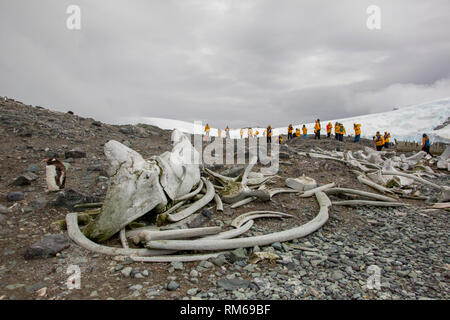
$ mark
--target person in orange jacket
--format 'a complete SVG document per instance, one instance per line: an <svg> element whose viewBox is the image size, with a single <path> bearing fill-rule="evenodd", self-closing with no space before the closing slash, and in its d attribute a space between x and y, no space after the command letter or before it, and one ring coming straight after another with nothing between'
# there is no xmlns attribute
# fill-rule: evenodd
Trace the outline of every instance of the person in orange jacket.
<svg viewBox="0 0 450 320"><path fill-rule="evenodd" d="M229 140L230 136L230 128L227 126L225 130L226 134L226 138L228 138Z"/></svg>
<svg viewBox="0 0 450 320"><path fill-rule="evenodd" d="M305 138L307 137L307 133L308 129L307 131L306 125L303 125L302 130L304 139Z"/></svg>
<svg viewBox="0 0 450 320"><path fill-rule="evenodd" d="M272 131L272 129L270 125L268 125L267 130L267 143L271 143Z"/></svg>
<svg viewBox="0 0 450 320"><path fill-rule="evenodd" d="M296 137L300 137L301 136L300 129L298 128L296 128L294 135Z"/></svg>
<svg viewBox="0 0 450 320"><path fill-rule="evenodd" d="M282 144L283 140L282 136L281 135L280 133L279 138L279 144Z"/></svg>
<svg viewBox="0 0 450 320"><path fill-rule="evenodd" d="M241 127L240 132L240 137L242 140L244 132L244 131Z"/></svg>
<svg viewBox="0 0 450 320"><path fill-rule="evenodd" d="M354 140L355 144L357 142L359 142L361 133L361 124L358 124L354 123L355 138Z"/></svg>
<svg viewBox="0 0 450 320"><path fill-rule="evenodd" d="M249 140L253 135L253 131L252 128L249 128L248 131L248 136Z"/></svg>
<svg viewBox="0 0 450 320"><path fill-rule="evenodd" d="M390 138L390 133L386 132L384 134L385 148L389 148L390 144L389 140Z"/></svg>
<svg viewBox="0 0 450 320"><path fill-rule="evenodd" d="M339 134L340 130L339 128L339 124L337 121L335 124L335 139L338 140L339 140Z"/></svg>
<svg viewBox="0 0 450 320"><path fill-rule="evenodd" d="M210 128L209 124L206 124L205 129L205 140L207 140L209 138Z"/></svg>
<svg viewBox="0 0 450 320"><path fill-rule="evenodd" d="M376 134L375 141L376 145L376 149L377 151L381 151L385 143L384 140L384 138L381 134L380 136L380 132L377 132Z"/></svg>
<svg viewBox="0 0 450 320"><path fill-rule="evenodd" d="M319 139L320 141L320 132L321 130L320 119L317 119L314 127L315 137L315 139Z"/></svg>
<svg viewBox="0 0 450 320"><path fill-rule="evenodd" d="M429 137L425 134L423 134L422 145L422 151L424 151L431 156L432 156L430 149L431 145Z"/></svg>
<svg viewBox="0 0 450 320"><path fill-rule="evenodd" d="M332 122L329 122L326 127L327 131L327 138L330 138L331 136L331 132L333 127L331 123Z"/></svg>
<svg viewBox="0 0 450 320"><path fill-rule="evenodd" d="M292 139L293 132L293 128L292 124L289 124L288 129L288 140Z"/></svg>
<svg viewBox="0 0 450 320"><path fill-rule="evenodd" d="M343 138L346 133L345 127L344 127L342 123L339 123L339 139L337 140L342 141L344 141Z"/></svg>

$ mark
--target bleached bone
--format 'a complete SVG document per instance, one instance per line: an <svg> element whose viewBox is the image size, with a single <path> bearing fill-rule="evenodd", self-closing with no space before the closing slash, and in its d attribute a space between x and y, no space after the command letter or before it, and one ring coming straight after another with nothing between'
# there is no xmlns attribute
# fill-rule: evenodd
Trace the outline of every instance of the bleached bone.
<svg viewBox="0 0 450 320"><path fill-rule="evenodd" d="M147 243L147 247L150 248L182 250L203 250L208 251L221 250L225 250L258 246L263 246L278 242L288 241L306 236L317 230L325 224L329 217L328 210L331 205L332 204L324 192L317 192L316 197L320 207L318 215L306 224L287 230L264 235L242 238L219 240L204 239L196 240L180 240L152 241Z"/></svg>
<svg viewBox="0 0 450 320"><path fill-rule="evenodd" d="M201 178L198 187L193 191L183 196L176 198L175 201L180 201L187 200L192 198L196 195L200 193L204 185L204 183L202 179Z"/></svg>
<svg viewBox="0 0 450 320"><path fill-rule="evenodd" d="M393 192L393 191L383 186L376 183L365 178L361 175L360 174L357 178L359 182L360 182L369 186L378 191L385 193L392 194Z"/></svg>
<svg viewBox="0 0 450 320"><path fill-rule="evenodd" d="M397 200L393 198L368 192L357 190L346 188L331 188L333 189L326 190L325 193L330 194L354 194L369 198L376 199L381 201L392 202L397 202Z"/></svg>
<svg viewBox="0 0 450 320"><path fill-rule="evenodd" d="M232 204L239 201L249 197L256 197L264 201L270 200L270 193L266 190L252 190L247 186L249 173L257 162L257 158L253 157L248 165L242 175L236 178L232 178L223 176L212 171L208 169L204 170L211 175L222 184L224 188L221 192L221 197L223 202Z"/></svg>
<svg viewBox="0 0 450 320"><path fill-rule="evenodd" d="M237 228L232 229L228 231L225 231L215 235L205 237L202 239L229 239L237 237L243 234L249 230L253 225L254 224L254 220L249 220L244 224Z"/></svg>
<svg viewBox="0 0 450 320"><path fill-rule="evenodd" d="M232 209L242 206L251 202L257 199L257 197L249 197L232 204L231 207Z"/></svg>
<svg viewBox="0 0 450 320"><path fill-rule="evenodd" d="M66 215L66 221L68 234L69 238L82 247L90 251L97 253L114 256L116 255L131 256L129 255L140 256L148 256L163 255L170 254L174 252L173 250L160 250L138 249L110 247L106 246L100 245L88 239L80 230L78 224L77 213L70 213Z"/></svg>
<svg viewBox="0 0 450 320"><path fill-rule="evenodd" d="M125 249L129 249L129 247L126 236L125 228L123 228L122 230L121 228L120 234L120 238L122 246Z"/></svg>
<svg viewBox="0 0 450 320"><path fill-rule="evenodd" d="M236 218L231 222L231 226L237 228L241 227L244 223L250 220L253 220L257 218L263 218L280 217L278 218L287 217L295 217L292 215L280 212L272 211L251 211L253 212L248 212L244 214L243 214Z"/></svg>
<svg viewBox="0 0 450 320"><path fill-rule="evenodd" d="M431 186L435 188L440 190L444 190L446 188L442 186L441 186L414 175L401 172L386 171L382 171L382 174L385 175L392 175L403 176Z"/></svg>
<svg viewBox="0 0 450 320"><path fill-rule="evenodd" d="M333 201L332 203L333 205L354 206L374 206L389 207L393 207L406 206L406 204L398 202L393 202L377 201L357 200L349 200L345 201Z"/></svg>
<svg viewBox="0 0 450 320"><path fill-rule="evenodd" d="M399 171L395 169L391 160L389 159L387 159L384 164L382 170L388 172L399 172ZM407 178L401 176L397 176L401 187L405 187L411 185L414 181L413 179ZM394 179L394 176L385 176L387 175L383 176L388 180Z"/></svg>
<svg viewBox="0 0 450 320"><path fill-rule="evenodd" d="M285 180L285 184L289 187L295 190L302 192L307 191L313 189L317 187L317 183L314 179L304 176L296 178L288 178Z"/></svg>
<svg viewBox="0 0 450 320"><path fill-rule="evenodd" d="M113 140L105 144L105 154L110 165L109 167L110 183L101 213L93 222L88 225L84 231L85 235L89 238L98 241L103 241L108 239L127 225L133 221L147 213L158 206L162 209L167 205L167 199L165 193L159 182L159 177L161 170L155 161L145 161L140 154L120 143Z"/></svg>
<svg viewBox="0 0 450 320"><path fill-rule="evenodd" d="M214 199L215 191L212 183L204 178L202 178L207 188L206 193L201 199L195 202L187 208L179 212L164 215L161 215L166 217L168 221L172 222L176 222L186 218L198 210L205 206ZM161 218L164 219L164 217Z"/></svg>
<svg viewBox="0 0 450 320"><path fill-rule="evenodd" d="M318 192L322 192L334 187L335 185L335 183L329 183L331 184L324 185L307 191L300 195L301 199L302 198L310 197L314 195Z"/></svg>
<svg viewBox="0 0 450 320"><path fill-rule="evenodd" d="M165 211L169 200L173 200L182 197L190 192L194 186L198 185L200 181L200 172L197 164L193 164L192 157L198 157L198 153L185 135L175 129L172 134L172 140L174 144L172 152L167 152L160 156L149 160L144 160L140 154L118 142L113 140L105 144L105 154L109 163L110 183L101 213L94 221L87 226L84 232L88 238L98 241L106 240L130 223L154 209L157 213Z"/></svg>
<svg viewBox="0 0 450 320"><path fill-rule="evenodd" d="M214 198L216 205L216 211L218 211L223 212L224 208L223 210L223 204L221 199L219 195L215 193Z"/></svg>
<svg viewBox="0 0 450 320"><path fill-rule="evenodd" d="M202 236L217 234L222 231L220 227L206 227L202 228L182 229L175 230L157 231L140 231L139 236L141 242L145 241L156 240L179 239L190 238Z"/></svg>

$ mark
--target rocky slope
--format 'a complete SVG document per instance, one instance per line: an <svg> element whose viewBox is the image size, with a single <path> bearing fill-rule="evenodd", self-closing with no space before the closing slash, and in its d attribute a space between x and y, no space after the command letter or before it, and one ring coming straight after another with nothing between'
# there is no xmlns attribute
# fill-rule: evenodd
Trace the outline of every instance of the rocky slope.
<svg viewBox="0 0 450 320"><path fill-rule="evenodd" d="M170 132L146 125L126 126L110 125L68 113L61 113L8 100L0 102L0 212L0 299L299 299L449 299L450 254L448 248L448 212L430 208L425 202L410 200L406 208L362 208L332 207L329 220L322 229L303 239L258 249L275 253L283 259L275 261L262 261L254 265L249 259L253 250L238 249L226 256L199 263L159 263L147 264L128 261L118 262L111 257L90 253L67 239L66 232L57 228L53 223L72 211L75 203L101 201L106 193L108 181L103 145L112 139L122 142L148 158L170 149ZM360 184L349 168L340 163L299 157L295 152L317 147L328 150L358 150L364 145L371 146L371 141L362 140L360 144L324 139L317 141L311 138L297 139L282 147L280 179L274 181L274 186L283 186L285 178L304 174L317 180L319 184L334 182L339 186L371 191L367 186ZM305 223L317 214L318 206L314 198L300 199L293 194L279 194L270 203L254 202L235 210L226 205L223 215L210 210L205 212L209 225L222 225L244 212L261 209L287 212L296 216L296 224ZM66 191L46 194L43 158L57 156L69 164ZM255 235L291 228L291 220L265 219L257 221L248 234ZM67 285L68 269L72 265L78 265L81 271L81 288L70 290ZM380 267L381 288L372 290L366 287L373 265ZM434 182L449 185L448 175ZM216 166L218 171L229 169L231 166ZM120 245L116 237L107 245ZM423 189L424 194L432 194L430 190ZM45 244L33 245L44 239Z"/></svg>

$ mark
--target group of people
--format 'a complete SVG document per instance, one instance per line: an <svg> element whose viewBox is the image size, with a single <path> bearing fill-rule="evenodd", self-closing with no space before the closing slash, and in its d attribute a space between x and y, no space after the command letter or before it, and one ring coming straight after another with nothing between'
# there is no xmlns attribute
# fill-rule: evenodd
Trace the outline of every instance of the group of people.
<svg viewBox="0 0 450 320"><path fill-rule="evenodd" d="M375 136L373 138L377 151L381 151L384 148L390 148L390 138L391 136L389 132L385 132L382 136L378 130ZM307 137L308 134L308 130L304 124L302 130L302 135L299 128L295 128L290 123L287 130L288 134L288 141L296 137ZM343 138L346 133L343 123L335 122L334 129L335 135L335 139L339 141L343 141ZM429 137L423 133L422 150L431 155L430 150L430 146L431 146ZM361 133L361 124L354 123L353 125L355 134L354 141L356 143L360 141ZM264 130L263 135L267 139L267 143L271 143L273 132L272 128L270 125ZM314 127L315 139L320 139L321 126L320 119L317 119ZM252 128L247 128L247 134L248 138L254 138L259 136L259 131L256 129L254 133ZM333 126L331 122L329 122L326 127L327 133L327 138L331 138ZM207 123L205 129L205 135L206 139L209 137L210 127ZM226 138L230 138L230 128L227 126L225 130ZM243 138L244 134L244 129L240 129L240 137ZM218 136L222 138L222 130L218 128ZM279 143L283 143L283 138L279 134Z"/></svg>
<svg viewBox="0 0 450 320"><path fill-rule="evenodd" d="M375 141L377 151L381 151L383 147L388 148L389 148L390 144L389 140L390 138L390 133L386 132L382 136L378 130L375 137L373 137L374 143Z"/></svg>

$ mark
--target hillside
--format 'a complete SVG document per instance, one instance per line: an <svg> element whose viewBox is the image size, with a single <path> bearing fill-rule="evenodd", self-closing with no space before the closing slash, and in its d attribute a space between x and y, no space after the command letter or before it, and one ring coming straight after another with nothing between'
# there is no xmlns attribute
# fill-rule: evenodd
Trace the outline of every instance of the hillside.
<svg viewBox="0 0 450 320"><path fill-rule="evenodd" d="M450 143L450 124L437 130L433 130L442 126L450 117L450 98L447 98L417 105L397 108L392 111L348 118L340 119L321 119L323 129L329 121L334 125L336 121L343 123L348 135L354 135L353 127L353 123L360 123L362 130L362 137L370 139L374 136L377 131L383 133L388 130L391 134L392 138L401 141L412 141L421 142L422 133L427 133L430 137L432 142L439 142ZM194 131L192 123L177 120L154 118L140 118L138 119L130 118L123 121L131 123L147 123L165 129L178 129L188 133L193 133ZM274 128L274 134L287 134L287 128ZM239 129L231 130L231 138L239 138ZM313 133L314 123L307 123L308 132ZM299 123L294 120L293 124L295 128L301 128L304 123ZM217 128L211 128L211 135L217 136ZM258 130L262 134L265 128L253 128ZM201 132L201 128L196 128L196 133Z"/></svg>

